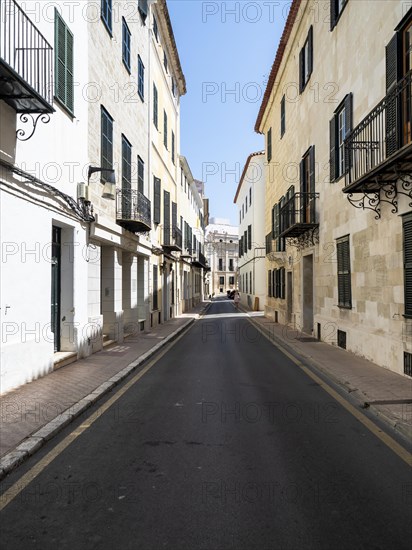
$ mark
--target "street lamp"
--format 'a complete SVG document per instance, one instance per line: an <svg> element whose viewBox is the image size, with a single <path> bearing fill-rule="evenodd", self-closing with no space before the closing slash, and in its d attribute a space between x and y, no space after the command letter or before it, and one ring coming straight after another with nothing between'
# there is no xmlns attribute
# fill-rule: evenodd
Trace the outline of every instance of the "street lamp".
<svg viewBox="0 0 412 550"><path fill-rule="evenodd" d="M115 198L115 191L116 185L115 170L107 168L89 166L88 171L88 184L92 174L98 172L107 172L108 176L105 182L103 190L102 197L107 199L114 200Z"/></svg>

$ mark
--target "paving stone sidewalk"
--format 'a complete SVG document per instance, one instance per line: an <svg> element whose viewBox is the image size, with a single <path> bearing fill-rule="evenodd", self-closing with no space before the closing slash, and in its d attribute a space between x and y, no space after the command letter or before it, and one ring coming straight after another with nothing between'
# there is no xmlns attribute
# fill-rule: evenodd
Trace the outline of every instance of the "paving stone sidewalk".
<svg viewBox="0 0 412 550"><path fill-rule="evenodd" d="M32 454L49 439L106 393L168 342L175 338L198 318L209 306L210 302L203 302L189 312L158 326L149 332L144 332L126 339L122 344L115 344L85 359L79 360L12 391L0 397L0 478Z"/></svg>
<svg viewBox="0 0 412 550"><path fill-rule="evenodd" d="M243 310L247 314L251 321L264 331L274 342L281 344L292 352L302 357L314 367L318 369L344 388L356 398L360 407L369 408L410 440L412 440L412 379L406 376L400 375L379 366L338 347L315 339L290 327L276 323L263 316L263 312L254 312Z"/></svg>

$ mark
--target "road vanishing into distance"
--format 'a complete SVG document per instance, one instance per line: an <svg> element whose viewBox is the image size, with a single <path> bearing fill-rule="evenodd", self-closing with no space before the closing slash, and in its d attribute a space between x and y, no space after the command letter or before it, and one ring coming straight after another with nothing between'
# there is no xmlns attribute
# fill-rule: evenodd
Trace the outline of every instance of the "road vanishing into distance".
<svg viewBox="0 0 412 550"><path fill-rule="evenodd" d="M399 550L412 548L412 487L411 472L406 462L327 392L299 366L256 330L245 315L235 310L233 301L214 301L207 314L147 366L142 368L71 425L2 482L0 547L5 550L47 549L220 550L340 550Z"/></svg>

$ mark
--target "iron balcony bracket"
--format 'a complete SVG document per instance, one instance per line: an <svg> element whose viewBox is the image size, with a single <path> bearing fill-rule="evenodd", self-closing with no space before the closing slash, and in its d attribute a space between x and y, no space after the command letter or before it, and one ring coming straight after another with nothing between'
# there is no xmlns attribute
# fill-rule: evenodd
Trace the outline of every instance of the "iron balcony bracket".
<svg viewBox="0 0 412 550"><path fill-rule="evenodd" d="M296 237L286 237L289 246L295 247L299 252L309 247L314 246L319 243L319 224L307 231L301 235Z"/></svg>
<svg viewBox="0 0 412 550"><path fill-rule="evenodd" d="M16 135L17 139L24 142L29 140L34 134L36 130L38 122L40 121L45 124L48 124L50 121L50 115L46 113L33 114L29 113L23 113L20 117L20 121L24 124L31 123L32 127L30 134L25 129L21 128L16 131Z"/></svg>

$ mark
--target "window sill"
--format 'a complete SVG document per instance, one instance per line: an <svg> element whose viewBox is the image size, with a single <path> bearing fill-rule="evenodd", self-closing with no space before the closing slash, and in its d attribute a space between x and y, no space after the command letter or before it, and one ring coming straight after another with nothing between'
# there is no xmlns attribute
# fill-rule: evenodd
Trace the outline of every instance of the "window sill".
<svg viewBox="0 0 412 550"><path fill-rule="evenodd" d="M75 116L73 112L63 103L61 99L60 99L56 96L54 96L54 98L55 102L59 105L66 114L71 117L72 121L75 119Z"/></svg>
<svg viewBox="0 0 412 550"><path fill-rule="evenodd" d="M129 75L131 75L131 67L127 65L126 61L123 59L122 58L123 64Z"/></svg>
<svg viewBox="0 0 412 550"><path fill-rule="evenodd" d="M349 305L344 305L338 304L338 306L337 306L339 309L352 310L352 305L348 306Z"/></svg>
<svg viewBox="0 0 412 550"><path fill-rule="evenodd" d="M101 16L101 20L103 24L111 39L113 38L112 30L109 26L105 19L102 17Z"/></svg>

